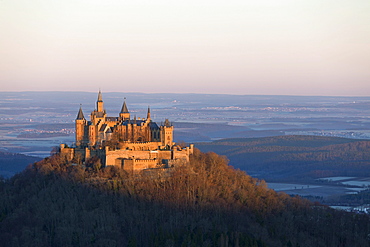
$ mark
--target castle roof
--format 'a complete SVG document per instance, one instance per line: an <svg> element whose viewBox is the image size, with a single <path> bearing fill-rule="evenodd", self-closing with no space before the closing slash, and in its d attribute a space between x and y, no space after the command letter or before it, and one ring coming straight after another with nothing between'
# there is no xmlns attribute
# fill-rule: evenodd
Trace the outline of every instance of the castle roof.
<svg viewBox="0 0 370 247"><path fill-rule="evenodd" d="M105 130L107 126L107 124L103 124L99 130L100 131L105 131Z"/></svg>
<svg viewBox="0 0 370 247"><path fill-rule="evenodd" d="M76 119L82 120L85 119L84 116L81 105Z"/></svg>
<svg viewBox="0 0 370 247"><path fill-rule="evenodd" d="M109 133L113 133L112 128L107 125L108 124L103 124L100 129L99 131L102 132Z"/></svg>
<svg viewBox="0 0 370 247"><path fill-rule="evenodd" d="M150 122L149 125L150 129L153 129L151 130L155 129L159 129L158 125L154 122Z"/></svg>
<svg viewBox="0 0 370 247"><path fill-rule="evenodd" d="M100 102L104 101L102 99L102 94L100 90L99 91L98 96L98 100L96 101Z"/></svg>
<svg viewBox="0 0 370 247"><path fill-rule="evenodd" d="M126 103L126 101L124 101L121 111L121 113L129 113Z"/></svg>
<svg viewBox="0 0 370 247"><path fill-rule="evenodd" d="M137 120L133 119L135 120L127 120L123 122L122 121L122 125L127 126L125 125L133 124L137 124L139 126L146 121L142 120Z"/></svg>

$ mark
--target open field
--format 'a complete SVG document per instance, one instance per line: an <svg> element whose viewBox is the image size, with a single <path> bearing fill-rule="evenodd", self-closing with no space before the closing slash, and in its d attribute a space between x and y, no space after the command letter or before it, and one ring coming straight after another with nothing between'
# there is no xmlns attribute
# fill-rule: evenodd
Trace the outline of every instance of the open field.
<svg viewBox="0 0 370 247"><path fill-rule="evenodd" d="M360 187L347 187L348 184L337 185L333 186L325 184L326 185L306 184L296 184L274 183L268 183L268 187L275 190L275 191L279 191L284 192L291 195L298 195L304 197L312 196L313 197L320 197L327 198L327 197L340 195L357 193L360 191L366 190L366 188Z"/></svg>
<svg viewBox="0 0 370 247"><path fill-rule="evenodd" d="M267 183L269 188L279 192L283 192L293 196L297 195L303 197L326 204L338 209L350 211L363 211L368 208L366 196L369 192L369 185L370 177L325 177L327 178L318 179L311 183L301 184L303 183ZM357 199L346 198L346 195L350 195L359 198ZM366 195L361 195L362 192L367 193Z"/></svg>

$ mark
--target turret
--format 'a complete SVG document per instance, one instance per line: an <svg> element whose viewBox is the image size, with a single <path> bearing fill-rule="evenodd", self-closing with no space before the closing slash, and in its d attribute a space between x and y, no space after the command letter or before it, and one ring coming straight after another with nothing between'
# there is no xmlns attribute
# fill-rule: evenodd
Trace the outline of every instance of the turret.
<svg viewBox="0 0 370 247"><path fill-rule="evenodd" d="M91 114L91 122L95 125L96 125L100 122L101 122L105 121L106 113L106 112L104 109L104 104L102 98L102 94L100 90L99 90L97 102L97 109L94 110Z"/></svg>
<svg viewBox="0 0 370 247"><path fill-rule="evenodd" d="M82 105L80 105L80 108L76 118L76 120L85 120L85 119L82 109Z"/></svg>
<svg viewBox="0 0 370 247"><path fill-rule="evenodd" d="M161 134L161 141L163 146L167 146L172 147L173 143L173 127L167 118L164 123L160 128Z"/></svg>
<svg viewBox="0 0 370 247"><path fill-rule="evenodd" d="M102 98L102 94L100 90L99 89L97 104L97 112L103 112L104 110L104 104Z"/></svg>
<svg viewBox="0 0 370 247"><path fill-rule="evenodd" d="M125 99L120 113L120 120L125 121L130 119L130 114L127 107Z"/></svg>
<svg viewBox="0 0 370 247"><path fill-rule="evenodd" d="M85 135L85 127L87 122L84 116L81 105L75 121L75 126L76 132L75 130L76 140L76 145L79 146L83 144Z"/></svg>

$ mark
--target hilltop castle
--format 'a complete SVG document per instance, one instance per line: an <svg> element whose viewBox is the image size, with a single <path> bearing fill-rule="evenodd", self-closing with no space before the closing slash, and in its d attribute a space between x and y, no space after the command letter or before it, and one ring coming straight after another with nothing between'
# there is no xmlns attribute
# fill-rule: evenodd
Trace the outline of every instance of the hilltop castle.
<svg viewBox="0 0 370 247"><path fill-rule="evenodd" d="M86 121L81 106L78 112L75 122L75 134L76 136L75 147L68 147L64 144L60 144L60 153L65 155L70 160L74 160L78 162L83 162L94 156L100 157L101 163L105 166L117 166L129 171L137 171L154 168L166 168L189 162L189 157L193 152L193 145L183 148L177 145L173 141L173 125L166 119L163 124L159 126L151 120L151 115L149 106L146 118L138 118L131 119L125 100L118 117L108 117L105 110L101 91L99 91L95 110L91 112L90 121Z"/></svg>

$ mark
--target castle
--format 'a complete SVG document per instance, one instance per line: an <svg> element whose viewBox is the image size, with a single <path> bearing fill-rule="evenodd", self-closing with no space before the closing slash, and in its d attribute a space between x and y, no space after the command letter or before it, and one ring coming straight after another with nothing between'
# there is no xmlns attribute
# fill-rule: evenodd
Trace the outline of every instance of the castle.
<svg viewBox="0 0 370 247"><path fill-rule="evenodd" d="M90 121L85 120L81 105L75 121L75 147L68 147L64 144L60 144L60 153L66 156L68 160L73 160L77 162L83 162L94 156L100 159L103 166L117 166L128 171L138 171L155 168L165 168L172 167L178 164L185 164L189 161L189 157L193 152L193 145L183 148L177 145L173 141L173 125L166 119L163 124L159 126L151 120L151 114L149 106L146 118L138 118L131 119L125 100L118 117L108 117L105 110L101 91L99 90L98 97L95 110L91 112Z"/></svg>

